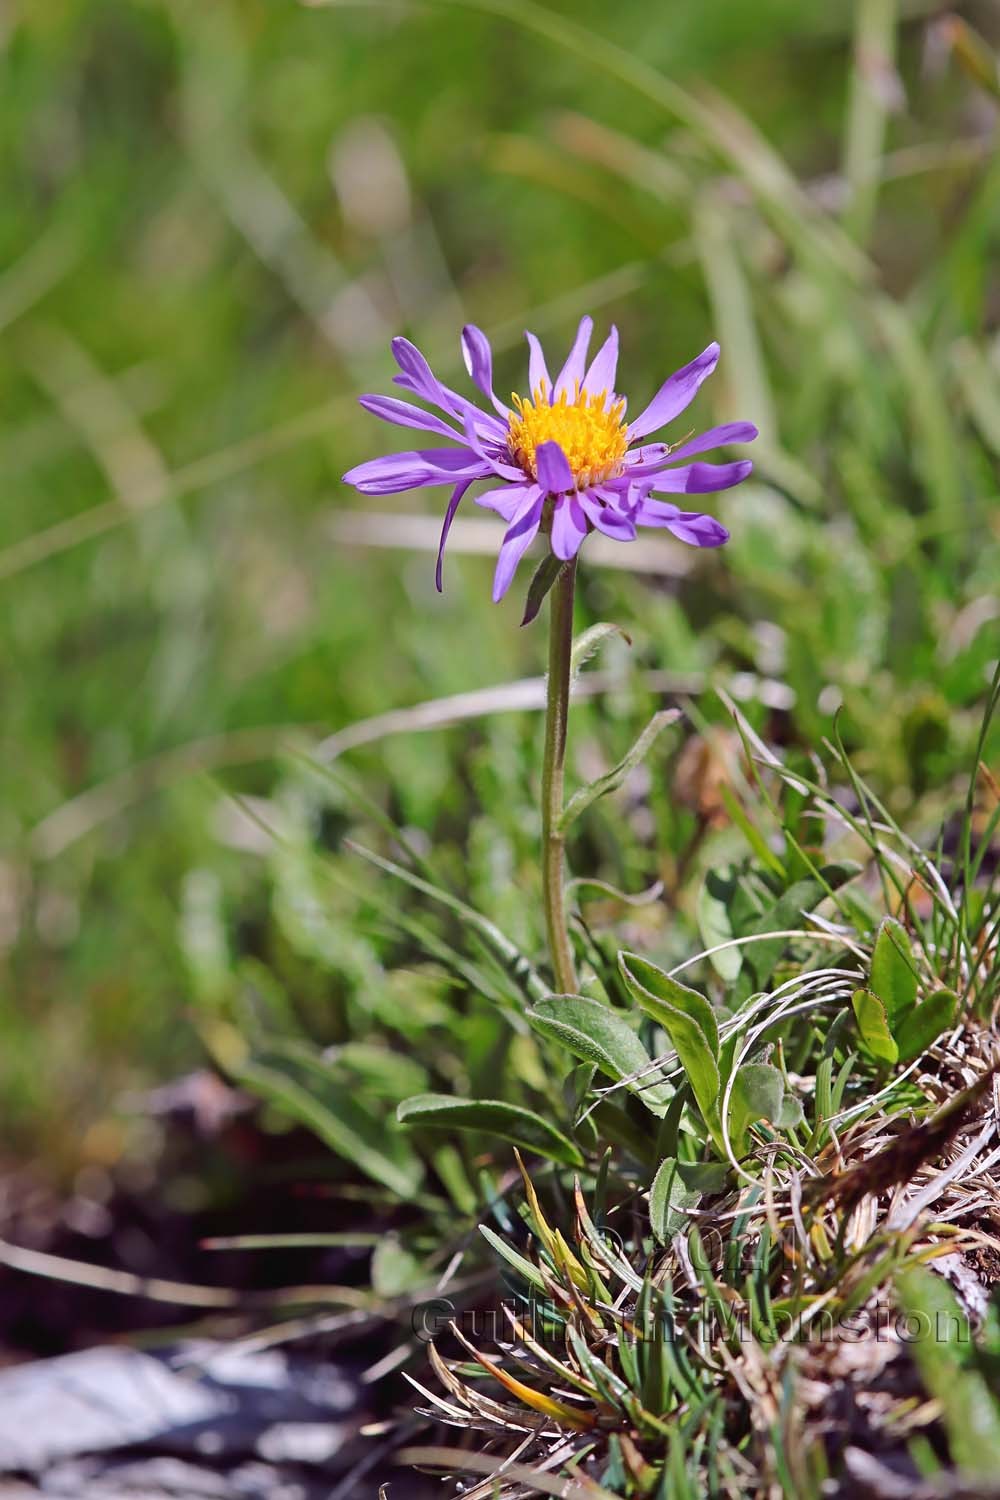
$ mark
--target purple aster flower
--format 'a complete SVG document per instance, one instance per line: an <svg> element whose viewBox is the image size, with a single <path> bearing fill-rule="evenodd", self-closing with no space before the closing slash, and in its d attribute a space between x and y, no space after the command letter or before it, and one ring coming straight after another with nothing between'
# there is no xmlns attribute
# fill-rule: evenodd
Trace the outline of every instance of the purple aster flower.
<svg viewBox="0 0 1000 1500"><path fill-rule="evenodd" d="M641 442L683 413L720 358L717 342L667 379L635 421L626 422L626 400L615 392L619 337L615 328L588 365L592 319L584 316L565 364L553 382L537 337L528 332L530 399L514 395L510 409L493 393L492 350L486 336L471 324L463 330L462 348L470 378L494 409L488 412L437 380L419 349L402 337L391 345L401 372L393 382L443 415L394 397L363 395L361 405L387 422L432 432L458 445L403 452L361 463L343 477L365 494L384 495L421 487L452 486L437 553L436 582L440 591L444 548L459 503L473 484L485 480L491 485L475 502L498 513L507 523L495 573L493 597L496 602L506 593L520 560L541 528L550 535L551 549L558 559L573 559L586 535L595 529L619 541L635 540L637 525L664 528L689 545L714 548L728 540L729 532L713 517L657 497L715 492L741 483L753 469L748 459L717 465L690 459L720 445L753 441L758 429L746 422L725 423L675 445Z"/></svg>

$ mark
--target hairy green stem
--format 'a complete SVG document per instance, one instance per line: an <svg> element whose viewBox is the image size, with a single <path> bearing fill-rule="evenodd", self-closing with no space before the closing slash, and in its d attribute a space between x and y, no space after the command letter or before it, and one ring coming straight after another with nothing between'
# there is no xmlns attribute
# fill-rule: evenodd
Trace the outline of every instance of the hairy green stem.
<svg viewBox="0 0 1000 1500"><path fill-rule="evenodd" d="M556 991L574 995L578 989L566 917L564 878L564 836L560 824L563 808L564 767L568 717L573 630L573 615L576 563L574 559L564 565L551 591L545 735L542 780L542 872L544 911Z"/></svg>

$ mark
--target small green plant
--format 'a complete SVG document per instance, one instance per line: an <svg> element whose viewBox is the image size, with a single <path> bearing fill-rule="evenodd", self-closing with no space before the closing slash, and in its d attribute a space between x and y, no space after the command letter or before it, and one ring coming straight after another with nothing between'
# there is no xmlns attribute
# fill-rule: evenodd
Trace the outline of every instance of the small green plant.
<svg viewBox="0 0 1000 1500"><path fill-rule="evenodd" d="M351 843L329 857L276 830L300 892L288 918L300 924L338 889L399 930L489 1001L489 1021L471 1015L466 1059L458 1027L433 1065L348 1044L321 1048L264 1019L274 999L245 988L237 1076L313 1129L383 1188L421 1206L438 1228L434 1249L418 1236L402 1248L408 1294L430 1293L447 1250L454 1268L469 1256L467 1233L488 1203L499 1227L480 1225L511 1286L492 1349L473 1336L479 1283L429 1353L444 1394L423 1392L435 1417L516 1441L515 1456L472 1491L487 1496L503 1472L518 1496L551 1469L592 1493L820 1496L836 1469L832 1448L814 1438L830 1419L822 1398L801 1396L824 1386L847 1344L877 1345L882 1321L928 1298L923 1268L971 1243L948 1210L989 1157L991 1093L996 1063L989 1028L996 995L997 874L987 854L1000 817L1000 798L983 818L976 789L993 781L979 766L1000 695L1000 667L989 694L968 794L946 866L943 835L931 853L909 836L858 772L838 736L826 742L824 760L777 754L729 699L733 750L720 798L741 845L704 872L695 910L706 948L675 964L606 941L568 901L562 840L575 817L622 783L673 715L660 712L619 765L565 800L562 784L570 684L613 627L602 625L571 641L573 558L545 558L528 595L552 594L547 717L541 784L541 879L550 973L495 923L443 883L430 858L339 776L332 783L383 828L388 853ZM940 1380L937 1363L894 1339L907 1396ZM405 1050L405 1025L428 1024L376 994L368 998ZM512 1215L502 1165L507 1146L520 1150L524 1201ZM459 1451L426 1446L413 1461L462 1471ZM955 1462L965 1462L962 1424L951 1406L945 1421ZM474 1086L495 1076L501 1056L518 1084L513 1093ZM391 481L412 478L419 454L384 461ZM575 503L565 491L538 512L555 542L558 507ZM436 908L452 926L447 940L419 913ZM383 1130L384 1102L396 1098L397 1133ZM409 380L420 367L410 348L396 354ZM437 1345L458 1341L458 1361Z"/></svg>
<svg viewBox="0 0 1000 1500"><path fill-rule="evenodd" d="M1000 1428L1000 1406L991 1387L995 1314L974 1276L950 1290L934 1266L959 1266L985 1229L962 1205L995 1156L994 1087L1000 1060L983 1006L991 1004L996 965L982 963L983 939L997 906L996 876L983 874L984 848L970 838L962 867L970 879L952 894L935 859L902 835L834 743L818 781L794 773L741 725L758 770L760 830L773 856L707 877L730 936L681 969L701 968L705 992L628 951L600 977L617 1001L552 996L532 1008L548 1037L591 1065L591 1101L625 1093L654 1117L656 1174L641 1140L597 1145L583 1187L550 1152L548 1169L525 1177L524 1240L482 1230L504 1263L514 1301L501 1305L508 1327L491 1350L470 1339L459 1317L451 1333L471 1362L431 1357L446 1393L427 1412L513 1439L527 1429L515 1406L477 1395L486 1379L533 1413L531 1446L519 1435L520 1482L510 1495L534 1494L524 1460L558 1454L563 1473L617 1495L679 1494L820 1496L839 1468L827 1435L850 1349L857 1381L877 1383L891 1365L893 1398L884 1431L855 1434L846 1469L860 1484L885 1473L880 1455L909 1451L925 1473L937 1467L926 1436L941 1442L962 1474L989 1472ZM748 920L738 893L771 891L770 920ZM815 880L775 889L774 862L789 876L798 857ZM856 795L856 810L831 797L829 775L839 769ZM572 1229L567 1241L540 1206L543 1191ZM430 1451L428 1462L462 1472L461 1454ZM753 955L753 990L740 995L743 962ZM789 892L799 905L797 930L787 929ZM880 897L891 893L893 914L879 916ZM726 950L741 956L739 965L717 963ZM992 837L992 813L980 825Z"/></svg>
<svg viewBox="0 0 1000 1500"><path fill-rule="evenodd" d="M995 1025L1000 991L996 734L996 602L1000 395L990 254L997 240L996 54L966 19L882 0L844 7L678 3L650 30L648 0L592 10L519 0L429 0L417 6L171 6L63 0L20 8L4 35L4 346L6 502L0 514L8 744L0 914L7 977L0 1053L8 1158L40 1160L68 1184L91 1154L109 1171L129 1132L112 1101L193 1064L198 1033L225 1072L258 1095L265 1129L308 1126L324 1149L287 1170L320 1175L334 1225L324 1239L372 1251L370 1284L297 1289L288 1301L401 1324L445 1282L464 1344L442 1329L422 1400L458 1429L482 1427L483 1448L438 1465L494 1493L730 1495L982 1490L997 1461ZM588 306L623 328L633 388L657 389L662 344L697 350L712 326L725 349L706 435L661 446L611 391L616 335L586 359L587 319L553 380L537 341L510 407L494 393L522 326L565 331ZM550 652L493 606L478 560L457 568L478 485L499 533L498 595L537 530L545 553L525 590L524 618L548 615ZM428 545L397 489L440 479L452 579L444 601L384 544ZM432 447L358 463L371 436L353 398L381 361L391 315L402 389L365 403ZM496 331L462 340L475 406L440 336L459 302ZM941 1340L880 1340L882 1315L944 1320ZM663 417L710 371L713 344L654 398ZM352 464L363 501L330 508L330 476ZM716 467L699 444L751 439L753 483L742 450ZM391 215L372 214L371 163L394 185ZM717 487L719 519L677 508ZM510 1306L482 1332L502 1274ZM265 1221L247 1250L284 1242Z"/></svg>

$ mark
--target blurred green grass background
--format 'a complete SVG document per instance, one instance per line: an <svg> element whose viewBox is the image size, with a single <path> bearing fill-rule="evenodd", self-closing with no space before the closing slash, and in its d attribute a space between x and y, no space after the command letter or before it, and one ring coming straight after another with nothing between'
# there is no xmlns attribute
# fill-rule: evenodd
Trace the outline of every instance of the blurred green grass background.
<svg viewBox="0 0 1000 1500"><path fill-rule="evenodd" d="M735 540L722 556L693 558L677 547L666 572L587 569L580 617L619 619L636 637L631 659L611 658L621 686L604 713L579 709L578 757L621 751L647 700L626 685L643 666L699 677L705 721L725 719L707 684L734 686L760 727L801 748L830 732L834 709L860 767L903 817L933 822L967 769L986 678L997 651L1000 174L995 159L996 99L956 58L935 6L876 0L811 7L792 0L529 4L298 7L292 3L15 0L0 20L0 328L2 735L0 1090L5 1154L38 1156L57 1173L122 1150L121 1096L198 1061L222 973L249 954L294 991L322 1037L365 1036L365 1011L345 1012L340 991L378 985L383 946L362 939L351 902L308 920L245 823L227 821L220 786L263 799L298 782L280 752L375 714L540 671L540 634L518 630L518 598L490 605L488 557L451 555L438 598L429 553L347 543L337 525L365 504L338 483L344 469L392 441L354 403L359 391L388 388L391 334L406 331L456 380L460 323L472 318L498 341L501 389L524 387L520 331L530 325L559 349L585 309L622 329L622 384L637 402L717 334L724 361L694 418L752 417L762 429L755 483L722 499ZM522 929L532 874L534 721L520 714L442 733L381 740L350 764L392 816L431 837L459 885ZM670 792L675 765L652 761L654 823L622 835L612 808L588 832L584 868L636 885L682 862L692 823ZM995 44L996 12L971 4L960 13ZM428 515L425 496L367 508ZM370 541L391 539L392 524L372 521Z"/></svg>

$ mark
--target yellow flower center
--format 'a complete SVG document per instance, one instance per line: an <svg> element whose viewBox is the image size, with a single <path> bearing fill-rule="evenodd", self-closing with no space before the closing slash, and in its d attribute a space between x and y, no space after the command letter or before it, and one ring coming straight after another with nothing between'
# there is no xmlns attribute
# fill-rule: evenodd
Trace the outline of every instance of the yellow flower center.
<svg viewBox="0 0 1000 1500"><path fill-rule="evenodd" d="M618 473L628 447L624 419L625 401L621 398L605 410L606 392L593 396L582 396L578 387L572 401L564 394L551 406L546 393L540 385L528 401L514 393L512 400L515 409L509 417L509 448L514 461L533 478L537 478L536 451L539 445L553 440L558 443L567 459L578 489L601 483Z"/></svg>

